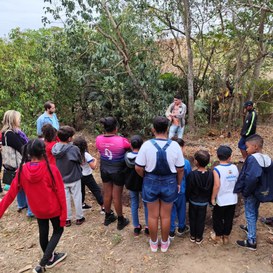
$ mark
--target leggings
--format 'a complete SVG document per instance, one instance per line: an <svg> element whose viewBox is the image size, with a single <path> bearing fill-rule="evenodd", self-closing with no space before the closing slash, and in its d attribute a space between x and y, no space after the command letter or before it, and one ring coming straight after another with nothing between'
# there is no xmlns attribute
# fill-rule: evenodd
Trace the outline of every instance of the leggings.
<svg viewBox="0 0 273 273"><path fill-rule="evenodd" d="M55 218L45 219L37 219L38 224L39 228L39 235L40 245L44 253L42 258L40 262L40 265L44 267L48 262L52 256L57 245L62 235L64 228L60 226L60 221L59 217L53 217ZM49 233L49 222L50 220L53 228L53 232L51 237L49 241L48 239Z"/></svg>

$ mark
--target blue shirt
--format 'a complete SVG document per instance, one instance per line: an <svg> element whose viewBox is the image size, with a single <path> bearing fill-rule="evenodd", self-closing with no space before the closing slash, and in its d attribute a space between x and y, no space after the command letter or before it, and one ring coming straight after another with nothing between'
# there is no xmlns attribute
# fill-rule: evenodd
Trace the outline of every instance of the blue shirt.
<svg viewBox="0 0 273 273"><path fill-rule="evenodd" d="M41 130L43 125L48 123L51 124L57 131L59 128L59 124L58 119L55 113L54 112L51 118L47 113L48 112L44 112L37 120L37 132L38 136L42 135L42 131Z"/></svg>
<svg viewBox="0 0 273 273"><path fill-rule="evenodd" d="M185 194L186 188L186 178L191 171L192 171L191 165L189 161L190 160L185 159L184 171L184 175L181 183L181 187L180 192L181 194Z"/></svg>

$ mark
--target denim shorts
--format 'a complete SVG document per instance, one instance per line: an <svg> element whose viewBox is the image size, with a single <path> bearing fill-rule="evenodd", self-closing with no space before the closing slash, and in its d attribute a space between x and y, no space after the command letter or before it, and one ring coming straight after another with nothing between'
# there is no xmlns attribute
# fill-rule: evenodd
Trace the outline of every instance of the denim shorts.
<svg viewBox="0 0 273 273"><path fill-rule="evenodd" d="M246 143L245 145L246 141L246 138L245 137L241 137L241 138L238 143L238 148L242 150L245 150L245 152L247 148L246 147Z"/></svg>
<svg viewBox="0 0 273 273"><path fill-rule="evenodd" d="M142 198L144 202L151 203L157 201L158 199L166 203L171 203L177 200L178 197L177 176L176 174L162 176L148 173L146 173L144 177L142 191Z"/></svg>

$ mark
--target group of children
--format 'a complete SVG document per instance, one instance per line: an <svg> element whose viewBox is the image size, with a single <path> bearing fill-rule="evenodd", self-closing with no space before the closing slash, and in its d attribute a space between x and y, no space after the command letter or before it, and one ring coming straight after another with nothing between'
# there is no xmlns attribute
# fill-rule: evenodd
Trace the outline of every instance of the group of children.
<svg viewBox="0 0 273 273"><path fill-rule="evenodd" d="M256 223L258 215L259 202L253 194L253 190L248 185L249 174L253 172L253 165L258 170L262 165L245 164L240 174L236 166L231 163L232 150L229 146L221 145L217 150L217 155L220 163L211 170L206 169L211 159L208 151L200 150L194 154L194 164L197 168L192 172L190 162L183 158L184 141L180 139L176 142L165 138L169 121L159 116L154 122L155 140L148 141L143 145L143 139L138 135L133 136L130 143L131 151L125 139L121 139L123 147L122 152L128 150L122 157L126 164L126 168L122 173L126 188L130 190L132 219L134 228L134 235L140 235L142 228L139 219L139 201L141 193L144 202L145 220L144 234L151 236L150 245L153 252L157 251L158 244L157 237L158 219L161 218L162 239L161 244L161 251L166 252L170 244L170 239L190 231L190 241L197 244L202 244L208 203L213 205L213 232L210 237L216 242L227 244L231 233L237 198L237 193L242 193L245 200L245 210L247 225L240 227L248 233L246 241L237 241L237 245L256 251ZM75 131L72 127L63 126L57 131L49 124L45 124L42 129L44 140L39 139L31 140L24 146L22 162L10 189L0 203L0 218L11 203L20 189L24 190L28 198L29 204L38 221L41 248L44 254L39 264L32 272L44 272L45 268L51 268L66 257L67 253L58 253L54 251L63 232L63 226L69 227L72 223L71 196L73 200L76 213L76 225L81 225L85 220L82 209L91 208L85 202L85 185L93 193L100 207L102 213L106 213L104 225L108 225L118 219L117 229L122 229L130 222L120 212L117 218L111 209L111 205L104 210L104 205L110 200L110 205L112 200L112 195L106 196L109 200L104 202L101 190L97 184L92 174L92 170L96 168L97 160L89 154L86 140L82 137L73 138ZM121 167L121 161L115 161L114 165L108 166L103 174L104 190L114 190L114 198L120 198L123 186L113 172L106 173L107 170L117 168L117 163ZM255 160L262 153L263 139L258 135L253 135L247 139L246 143L248 156L246 162ZM114 119L111 119L109 132L104 137L108 139L115 136ZM146 161L145 154L151 147L156 158L154 162ZM163 181L166 176L169 180L168 185L157 185L155 179L159 178ZM189 201L189 221L190 227L186 226L186 201ZM49 220L53 227L52 237L48 240ZM178 157L171 167L168 163L174 154ZM271 158L263 156L265 164L271 164ZM108 182L115 177L115 187ZM169 191L171 186L173 192L169 195L165 191ZM106 157L112 158L113 154L105 154ZM160 203L155 205L158 198ZM158 145L155 141L163 143ZM181 151L177 150L179 146Z"/></svg>

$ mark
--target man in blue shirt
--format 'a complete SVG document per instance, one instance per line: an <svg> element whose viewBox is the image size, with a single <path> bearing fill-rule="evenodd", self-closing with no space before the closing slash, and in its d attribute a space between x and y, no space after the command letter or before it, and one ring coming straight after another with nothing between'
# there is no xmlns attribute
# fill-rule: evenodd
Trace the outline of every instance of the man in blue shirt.
<svg viewBox="0 0 273 273"><path fill-rule="evenodd" d="M45 111L37 120L37 134L40 138L42 136L42 132L41 130L44 124L51 124L57 131L59 128L59 122L57 117L55 113L56 110L54 102L48 101L44 104Z"/></svg>

